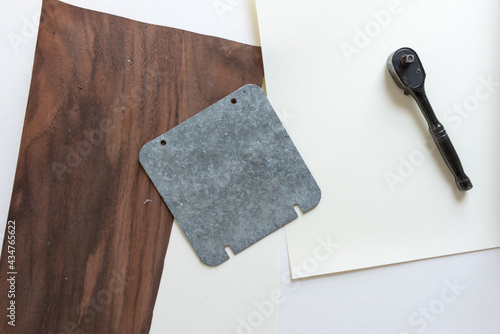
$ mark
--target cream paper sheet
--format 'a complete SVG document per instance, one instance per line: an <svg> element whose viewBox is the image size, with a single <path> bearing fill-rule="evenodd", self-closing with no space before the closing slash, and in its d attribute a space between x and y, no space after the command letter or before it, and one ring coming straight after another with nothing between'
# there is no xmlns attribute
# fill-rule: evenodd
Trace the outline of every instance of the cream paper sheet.
<svg viewBox="0 0 500 334"><path fill-rule="evenodd" d="M380 0L340 1L256 0L265 66L267 91L270 99L322 190L323 198L318 207L286 227L289 257L293 278L298 278L347 271L492 248L500 246L500 60L500 4L494 0L468 1L414 1ZM402 47L413 47L420 56L427 74L427 93L436 113L447 130L474 186L470 192L463 194L457 191L453 178L430 138L425 121L413 99L404 95L386 71L386 62L389 54Z"/></svg>

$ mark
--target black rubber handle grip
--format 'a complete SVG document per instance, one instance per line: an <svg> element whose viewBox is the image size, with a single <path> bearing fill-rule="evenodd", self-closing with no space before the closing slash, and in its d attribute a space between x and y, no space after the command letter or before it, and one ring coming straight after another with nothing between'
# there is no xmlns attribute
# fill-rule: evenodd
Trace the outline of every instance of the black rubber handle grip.
<svg viewBox="0 0 500 334"><path fill-rule="evenodd" d="M443 158L448 166L454 177L456 183L459 190L463 192L472 189L473 185L469 178L465 173L460 160L456 151L451 141L444 128L443 128L441 133L440 133L435 136L433 135L435 142Z"/></svg>
<svg viewBox="0 0 500 334"><path fill-rule="evenodd" d="M463 192L467 191L473 188L472 183L469 178L465 173L458 155L445 129L436 116L428 100L424 90L422 90L413 92L413 95L423 114L429 126L429 130L443 159L454 176L458 189Z"/></svg>

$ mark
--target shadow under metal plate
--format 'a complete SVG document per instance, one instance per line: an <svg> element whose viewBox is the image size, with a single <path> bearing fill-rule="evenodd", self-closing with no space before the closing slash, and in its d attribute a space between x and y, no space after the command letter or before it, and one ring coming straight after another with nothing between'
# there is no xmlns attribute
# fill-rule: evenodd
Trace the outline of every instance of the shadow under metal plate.
<svg viewBox="0 0 500 334"><path fill-rule="evenodd" d="M298 204L304 213L312 209L320 202L321 191L262 90L255 85L247 85L233 93L144 146L140 153L140 161L202 262L212 266L218 265L229 258L225 250L228 245L236 254L298 217L293 207Z"/></svg>

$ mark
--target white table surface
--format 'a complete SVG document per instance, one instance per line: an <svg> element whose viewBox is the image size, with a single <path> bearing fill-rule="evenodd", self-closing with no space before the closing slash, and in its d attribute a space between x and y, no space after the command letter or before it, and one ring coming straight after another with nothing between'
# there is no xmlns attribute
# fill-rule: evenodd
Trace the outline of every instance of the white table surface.
<svg viewBox="0 0 500 334"><path fill-rule="evenodd" d="M278 316L279 334L368 333L453 333L500 334L500 250L492 250L346 273L293 281L290 278L284 232L281 229L281 294ZM13 0L0 3L0 117L0 236L2 240L9 206L29 89L36 37L33 28L37 25L41 0ZM199 15L209 15L212 19L196 20L198 24L191 30L258 45L257 26L252 1L223 0L219 1L179 1L177 20L171 24L164 22L157 10L152 19L158 23L189 29L189 22L180 19L187 8ZM124 15L125 11L119 11L136 0L106 2L109 8L114 6L116 14ZM240 332L274 334L262 327ZM222 13L214 8L222 3L232 8ZM223 32L228 23L242 28ZM158 330L153 333L171 333L168 329ZM150 1L142 6L153 6L154 1ZM143 17L132 17L139 20L147 20Z"/></svg>

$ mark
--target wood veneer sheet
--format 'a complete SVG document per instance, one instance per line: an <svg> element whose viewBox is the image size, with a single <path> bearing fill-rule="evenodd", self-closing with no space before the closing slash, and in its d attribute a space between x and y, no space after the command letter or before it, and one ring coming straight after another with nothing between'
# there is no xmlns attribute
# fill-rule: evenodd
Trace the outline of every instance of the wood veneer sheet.
<svg viewBox="0 0 500 334"><path fill-rule="evenodd" d="M260 48L171 28L155 26L71 6L57 1L47 0L43 5L30 92L9 215L9 221L0 266L0 306L4 311L15 301L15 327L8 324L9 319L4 314L0 326L1 333L148 333L173 219L156 190L141 167L138 159L140 148L149 141L247 83L261 84L263 75ZM15 226L15 263L9 262L9 237L12 230ZM15 297L7 294L11 286L10 277L15 277Z"/></svg>
<svg viewBox="0 0 500 334"><path fill-rule="evenodd" d="M500 187L500 137L500 44L499 1L410 1L386 0L340 1L258 0L257 4L268 95L275 108L280 111L286 127L323 192L323 198L318 207L286 228L292 275L297 278L338 272L500 247ZM447 130L475 188L464 194L458 192L453 178L431 139L424 119L414 100L398 89L386 68L387 57L401 47L412 47L419 55L427 73L426 90L435 111Z"/></svg>
<svg viewBox="0 0 500 334"><path fill-rule="evenodd" d="M143 22L171 27L223 38L242 43L259 46L260 45L255 4L255 0L240 0L236 1L216 0L212 1L200 0L131 0L123 1L109 0L105 1L99 0L64 0L64 2L80 7L125 17Z"/></svg>

